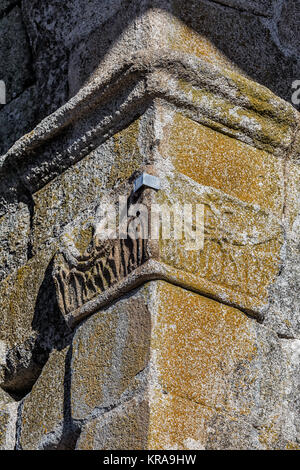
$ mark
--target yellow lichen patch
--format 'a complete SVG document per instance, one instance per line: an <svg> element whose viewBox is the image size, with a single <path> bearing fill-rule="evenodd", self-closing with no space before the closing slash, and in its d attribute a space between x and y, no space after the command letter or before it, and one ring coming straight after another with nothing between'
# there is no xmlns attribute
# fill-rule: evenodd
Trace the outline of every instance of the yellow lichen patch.
<svg viewBox="0 0 300 470"><path fill-rule="evenodd" d="M255 406L255 394L251 393L250 381L257 380L252 364L258 353L255 328L253 322L237 310L196 294L160 281L158 292L159 305L152 343L155 353L159 382L163 390L198 403L232 415L249 415ZM254 383L252 392L256 388Z"/></svg>
<svg viewBox="0 0 300 470"><path fill-rule="evenodd" d="M10 450L8 449L7 448L7 437L10 419L10 414L6 406L2 406L0 403L0 450Z"/></svg>
<svg viewBox="0 0 300 470"><path fill-rule="evenodd" d="M103 402L105 392L103 388L112 368L112 363L115 344L115 340L117 325L117 318L111 315L103 315L100 319L96 316L90 319L85 329L89 326L92 327L93 334L79 335L74 339L74 351L72 359L73 369L73 375L72 386L73 390L72 397L87 412Z"/></svg>
<svg viewBox="0 0 300 470"><path fill-rule="evenodd" d="M119 133L114 135L113 139L114 141L114 147L115 157L111 169L109 177L109 187L114 187L117 183L122 182L130 177L134 171L138 170L142 162L142 158L138 143L139 135L139 128L140 120L138 119Z"/></svg>
<svg viewBox="0 0 300 470"><path fill-rule="evenodd" d="M280 428L279 417L275 416L266 425L262 426L259 430L259 439L260 443L264 446L265 449L270 450L276 449L276 445L278 442L280 435Z"/></svg>
<svg viewBox="0 0 300 470"><path fill-rule="evenodd" d="M150 354L151 322L149 311L143 303L142 302L130 302L129 308L130 312L128 316L128 328L126 342L123 351L121 363L121 378L120 385L123 390L130 386L132 379L137 373L145 368L149 360Z"/></svg>
<svg viewBox="0 0 300 470"><path fill-rule="evenodd" d="M222 68L226 68L239 69L211 42L205 36L201 35L174 16L170 17L170 26L167 43L168 47L173 50L183 52L188 54L192 54Z"/></svg>
<svg viewBox="0 0 300 470"><path fill-rule="evenodd" d="M219 189L246 202L259 205L263 209L270 210L279 215L281 214L283 205L283 165L281 160L263 151L258 150L237 140L203 126L176 113L167 135L168 141L163 147L163 153L165 157L171 157L176 169L199 183Z"/></svg>
<svg viewBox="0 0 300 470"><path fill-rule="evenodd" d="M232 100L217 95L208 89L204 89L193 86L189 83L183 80L179 80L178 83L181 92L191 99L195 107L202 111L207 118L210 126L224 133L240 139L243 134L250 136L254 145L271 153L275 151L277 148L286 150L291 143L295 129L295 113L291 107L280 109L283 107L281 102L272 104L261 104L265 102L253 99L247 95L243 95L245 100L249 101L249 105L242 107L233 105ZM263 107L266 107L266 111L262 112ZM252 99L254 104L250 105Z"/></svg>
<svg viewBox="0 0 300 470"><path fill-rule="evenodd" d="M297 112L292 106L275 95L267 88L262 86L258 83L253 81L249 81L244 75L238 74L234 71L226 70L226 75L232 79L237 89L237 97L247 97L248 104L248 108L252 111L259 114L263 117L270 120L275 121L277 125L282 126L282 132L288 132L290 130L295 131L297 123Z"/></svg>
<svg viewBox="0 0 300 470"><path fill-rule="evenodd" d="M85 227L83 223L83 227L84 228L80 229L75 228L73 236L74 236L74 244L78 251L82 254L86 251L90 244L92 240L93 236L93 226L89 226Z"/></svg>
<svg viewBox="0 0 300 470"><path fill-rule="evenodd" d="M55 245L50 248L42 251L25 265L9 276L1 283L0 292L1 328L1 338L11 344L15 344L22 343L30 335L32 322L35 314L35 307L39 293L40 288L44 278L46 270L49 265L55 250Z"/></svg>
<svg viewBox="0 0 300 470"><path fill-rule="evenodd" d="M173 393L163 394L157 390L152 396L148 444L148 449L155 450L182 450L239 449L239 450L252 448L253 444L251 441L251 428L248 424L234 418L229 415L218 412L209 407L198 404L184 398L176 396Z"/></svg>

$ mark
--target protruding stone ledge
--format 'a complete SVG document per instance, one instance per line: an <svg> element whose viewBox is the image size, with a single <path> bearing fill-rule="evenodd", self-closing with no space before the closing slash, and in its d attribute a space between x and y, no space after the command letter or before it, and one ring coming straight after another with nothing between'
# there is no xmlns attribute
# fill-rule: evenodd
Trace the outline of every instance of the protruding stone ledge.
<svg viewBox="0 0 300 470"><path fill-rule="evenodd" d="M271 147L284 149L291 144L291 137L288 126L294 126L299 114L290 104L279 98L265 87L229 70L222 70L194 56L169 50L161 51L145 51L135 55L104 76L95 78L89 85L83 88L67 103L54 113L45 119L30 133L21 138L9 151L4 161L12 157L16 159L21 157L58 135L67 127L111 99L120 91L134 83L146 80L144 91L144 96L159 96L171 100L174 89L174 85L178 85L186 100L181 100L175 94L174 101L180 105L185 103L200 108L200 103L193 100L192 89L185 89L184 84L179 80L187 80L186 86L199 88L213 97L221 99L219 103L221 123L223 118L233 116L226 106L239 106L240 119L229 119L231 126L252 137L254 145L269 143ZM269 128L262 128L258 131L246 122L248 111L256 121L258 125L260 120L269 122ZM267 132L277 128L278 132L283 126L287 126L283 141L278 142L278 135ZM168 82L169 89L157 85L168 84L161 74L156 75L155 72L165 72L169 80L173 78L175 82ZM208 101L202 110L204 115L213 113L213 108ZM243 141L242 133L238 138ZM215 118L218 114L215 109Z"/></svg>
<svg viewBox="0 0 300 470"><path fill-rule="evenodd" d="M73 328L81 321L136 288L147 282L155 280L162 280L215 300L223 304L234 307L255 318L260 321L264 318L261 312L264 306L259 300L246 295L242 295L229 288L223 288L220 293L220 286L204 279L176 269L155 260L149 260L143 265L136 269L120 282L106 290L101 294L78 309L69 313L65 317L69 327ZM257 310L252 306L256 304Z"/></svg>
<svg viewBox="0 0 300 470"><path fill-rule="evenodd" d="M193 56L168 50L159 52L147 51L136 55L109 73L95 80L83 89L65 105L44 120L30 133L21 138L2 158L0 174L5 185L7 194L3 196L3 204L24 187L34 192L88 154L117 130L123 127L135 117L143 113L155 98L164 99L203 124L246 143L279 156L285 156L294 139L299 115L293 107L277 97L266 88L228 70L221 70ZM13 182L6 182L10 177Z"/></svg>

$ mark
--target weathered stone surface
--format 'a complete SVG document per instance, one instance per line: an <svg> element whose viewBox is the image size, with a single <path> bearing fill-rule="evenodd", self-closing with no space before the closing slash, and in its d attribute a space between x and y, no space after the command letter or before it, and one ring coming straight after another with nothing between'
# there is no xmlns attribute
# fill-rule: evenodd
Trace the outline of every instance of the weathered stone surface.
<svg viewBox="0 0 300 470"><path fill-rule="evenodd" d="M70 55L69 74L70 92L72 97L81 88L83 83L90 80L90 77L103 75L108 70L112 70L120 60L130 57L133 54L149 47L156 47L154 39L151 35L151 14L148 10L151 6L151 2L134 2L133 1L120 1L120 9L105 22L101 28L97 28L87 37L85 41L80 41L72 50ZM96 52L92 56L88 51L92 49ZM102 63L101 69L97 70L100 62ZM155 31L155 39L157 42L157 31Z"/></svg>
<svg viewBox="0 0 300 470"><path fill-rule="evenodd" d="M76 450L146 450L148 443L149 409L147 399L133 398L132 400L104 414L99 418L87 423L82 432L76 446Z"/></svg>
<svg viewBox="0 0 300 470"><path fill-rule="evenodd" d="M126 398L145 386L145 376L143 372L147 366L149 359L150 333L151 321L146 298L147 288L120 300L114 305L90 318L77 329L72 346L73 352L71 367L72 374L71 395L72 417L77 420L91 415L94 409L102 409L116 405Z"/></svg>
<svg viewBox="0 0 300 470"><path fill-rule="evenodd" d="M0 397L0 450L14 450L16 442L16 432L17 412L18 404L13 402L9 404L3 405Z"/></svg>
<svg viewBox="0 0 300 470"><path fill-rule="evenodd" d="M148 440L149 449L156 450L245 450L250 448L254 450L261 449L260 445L255 432L248 423L238 420L215 410L179 396L174 396L172 393L164 394L157 392L152 399L152 412L150 420L149 442Z"/></svg>
<svg viewBox="0 0 300 470"><path fill-rule="evenodd" d="M63 348L68 342L69 331L65 324L57 306L55 289L52 277L52 270L51 259L53 255L50 250L42 250L38 257L34 257L26 264L10 275L1 283L0 290L1 320L1 339L3 346L3 352L1 360L0 377L0 383L2 387L19 397L25 396L37 379L48 357L50 351L54 348Z"/></svg>
<svg viewBox="0 0 300 470"><path fill-rule="evenodd" d="M219 2L202 1L198 2L186 1L183 6L181 1L161 1L131 2L127 5L100 30L95 30L84 43L79 44L72 52L70 70L71 88L75 93L95 70L101 60L101 69L99 73L103 72L103 68L111 67L113 62L118 60L125 53L132 53L145 47L154 48L169 47L174 50L180 50L203 58L208 61L221 66L237 70L272 89L275 93L289 101L291 100L291 84L300 71L295 52L287 47L281 46L277 29L278 13L273 0L262 2L256 1L246 2L230 0ZM92 58L89 53L100 42L101 46ZM297 30L296 21L292 26L292 33ZM277 69L277 74L270 74L269 69ZM73 79L75 69L79 71L78 77ZM216 23L221 28L215 28ZM218 31L222 28L222 34Z"/></svg>
<svg viewBox="0 0 300 470"><path fill-rule="evenodd" d="M290 49L296 54L298 53L300 45L300 39L297 30L299 26L300 16L300 7L299 3L292 0L287 0L282 3L282 7L281 14L277 15L278 21L278 33L281 41L284 45L286 49ZM295 75L295 80L299 78Z"/></svg>
<svg viewBox="0 0 300 470"><path fill-rule="evenodd" d="M67 383L68 379L68 348L61 351L53 351L37 382L34 386L31 392L24 400L21 406L21 422L20 426L18 448L25 450L44 449L53 447L58 447L63 438L68 441L70 429L66 429L68 422L68 418L66 415L68 411ZM62 435L64 430L65 436Z"/></svg>
<svg viewBox="0 0 300 470"><path fill-rule="evenodd" d="M35 309L39 295L41 286L47 269L51 261L52 254L46 251L42 251L39 257L32 258L28 263L24 265L1 282L1 306L2 318L1 339L6 341L10 339L12 344L17 344L23 342L27 337L31 329L31 325L34 319Z"/></svg>
<svg viewBox="0 0 300 470"><path fill-rule="evenodd" d="M14 200L20 190L19 186L25 186L33 194L66 169L88 155L120 127L127 127L131 120L129 112L145 113L145 108L149 108L149 98L163 96L166 101L175 101L177 106L195 116L197 121L249 144L283 157L293 142L298 117L293 108L277 98L267 90L234 74L226 74L198 59L188 58L185 54L165 52L143 53L129 63L123 63L120 67L90 85L56 113L45 120L32 132L16 143L2 160L2 179L3 191L1 211L5 212L5 202ZM103 86L107 91L107 82L118 89L118 105L123 112L116 110L116 101L111 99L111 94L103 94ZM131 90L129 94L123 92L128 79L131 83ZM100 99L107 102L100 110L94 108ZM239 107L239 115L232 115L232 105ZM18 179L12 169L18 165L20 174ZM211 93L203 93L203 80ZM78 115L86 117L74 125ZM122 78L115 83L116 77L120 72ZM41 154L35 151L42 146ZM147 141L149 132L146 127ZM145 90L145 78L148 84ZM171 79L172 86L171 91L169 85ZM54 133L58 138L52 139ZM124 67L127 72L122 74Z"/></svg>
<svg viewBox="0 0 300 470"><path fill-rule="evenodd" d="M176 410L168 419L161 403L158 408L165 421L173 421L174 426L166 425L169 432L175 426L193 426L194 413L190 413L191 419L184 418L176 404L184 399L192 403L194 407L201 405L208 409L208 415L205 419L204 429L213 428L216 435L221 437L223 425L213 415L225 415L225 421L243 421L242 429L252 429L251 434L257 444L250 443L250 448L282 448L292 444L297 446L298 432L298 419L293 400L288 400L288 394L292 392L295 401L297 394L290 389L291 360L282 346L281 340L270 330L249 319L238 311L192 293L165 283L158 283L157 301L158 309L152 339L153 356L157 370L157 380L161 390L165 394L177 397L175 401ZM239 427L237 422L237 437L231 437L226 445L244 449L252 439L239 435ZM205 447L206 441L187 434ZM216 439L215 448L224 448L224 444ZM297 362L298 352L296 348L292 368ZM156 422L154 418L153 433L159 432L160 424L156 431ZM181 433L176 432L181 444ZM157 397L154 393L154 411ZM169 397L163 399L168 403ZM170 441L174 446L174 438ZM184 406L181 412L185 413Z"/></svg>
<svg viewBox="0 0 300 470"><path fill-rule="evenodd" d="M0 153L10 149L0 160L0 447L25 449L298 449L300 440L299 403L299 147L299 115L290 102L292 81L299 79L297 2L242 0L153 0L29 1L15 2L3 1L0 8L0 33L4 32L1 50L4 74L9 83L9 103L0 110ZM204 209L204 247L187 251L186 237L148 241L141 238L112 242L97 240L104 221L99 215L106 197L116 203L119 195L126 196L129 210L135 202L167 204L200 204ZM133 182L144 170L160 178L160 190L142 189L133 194Z"/></svg>
<svg viewBox="0 0 300 470"><path fill-rule="evenodd" d="M274 15L267 19L233 8L225 8L217 2L205 1L196 2L188 1L183 4L178 0L172 2L172 13L184 24L183 28L174 29L169 37L171 37L175 48L189 50L189 52L196 51L212 62L216 61L224 66L237 68L241 73L251 77L255 81L265 85L274 92L288 101L291 101L291 84L299 74L299 64L295 51L283 46L280 42L277 31L278 11L284 2L280 4L272 2L274 7ZM246 8L253 11L255 6L259 3L260 7L268 17L271 13L271 4L266 8L266 2L239 2L240 3L248 4ZM270 74L270 70L277 70L277 74ZM217 23L220 27L216 28Z"/></svg>
<svg viewBox="0 0 300 470"><path fill-rule="evenodd" d="M18 404L6 393L0 387L0 450L14 450L16 441L17 419L17 414ZM4 357L3 355L5 347L2 342L0 345L0 363L1 365Z"/></svg>
<svg viewBox="0 0 300 470"><path fill-rule="evenodd" d="M28 256L28 252L30 241L30 213L27 205L21 202L17 207L13 207L7 214L0 219L0 280L2 280L15 269L26 263Z"/></svg>
<svg viewBox="0 0 300 470"><path fill-rule="evenodd" d="M274 329L283 337L298 338L300 330L300 314L298 296L299 298L300 280L300 221L299 217L300 211L300 168L298 164L288 162L286 172L286 178L285 223L286 237L285 244L282 251L282 263L280 273L270 288L269 294L270 302L265 321L267 325Z"/></svg>
<svg viewBox="0 0 300 470"><path fill-rule="evenodd" d="M187 288L213 297L224 303L237 306L258 318L262 318L268 302L268 289L275 279L280 268L283 239L283 228L274 216L263 211L258 207L248 205L219 191L195 183L172 170L162 181L162 192L150 195L150 202L160 204L160 208L166 207L170 217L173 206L187 203L205 206L204 217L204 247L187 250L187 241L185 237L176 240L171 236L166 238L161 234L158 240L115 240L97 240L97 236L89 234L87 244L88 248L84 253L76 248L71 229L66 232L65 246L55 260L55 280L60 308L67 321L71 324L95 312L109 302L148 279L164 279ZM94 229L92 233L96 233L95 215L90 214L94 219ZM164 219L169 216L165 212Z"/></svg>
<svg viewBox="0 0 300 470"><path fill-rule="evenodd" d="M300 386L300 339L282 339L281 343L289 364L290 374L285 395L285 400L283 405L286 411L284 419L285 433L289 439L289 443L287 447L293 448L292 443L294 439L293 436L296 436L296 441L299 447L300 437L300 412L299 414L300 406L299 394Z"/></svg>
<svg viewBox="0 0 300 470"><path fill-rule="evenodd" d="M203 278L215 284L215 289L225 301L227 294L223 289L227 287L240 294L240 305L244 304L241 296L246 295L252 297L249 301L257 311L264 308L268 296L267 289L274 280L279 270L280 264L280 252L283 242L283 229L277 219L254 206L247 205L223 193L204 186L193 184L191 180L173 171L165 178L164 192L158 193L156 203L171 205L178 203L204 204L205 208L204 230L205 238L203 251L184 251L186 240L160 240L160 257L161 261L182 271L197 276L199 285Z"/></svg>
<svg viewBox="0 0 300 470"><path fill-rule="evenodd" d="M268 405L274 406L274 400L281 396L277 386L283 379L279 366L280 358L280 349L277 338L236 310L221 305L211 300L166 284L159 284L159 309L153 341L153 346L157 353L159 379L163 389L230 414L234 416L251 416L256 407L265 413L267 409L266 403L257 402L256 391L273 383L273 393L270 393ZM264 346L273 351L273 355L259 349ZM265 356L269 361L263 366L261 362ZM256 361L260 361L259 376ZM273 394L273 404L269 402ZM234 394L232 397L231 387ZM272 366L270 361L274 361Z"/></svg>
<svg viewBox="0 0 300 470"><path fill-rule="evenodd" d="M284 244L284 228L281 220L284 206L285 164L283 160L265 151L260 150L215 131L177 113L165 103L156 102L152 119L154 123L151 139L155 142L152 158L153 167L161 178L161 191L151 196L151 202L172 207L177 204L205 205L205 237L204 250L185 251L186 240L163 239L159 240L159 250L146 248L148 255L138 261L134 253L143 251L135 249L132 241L131 254L128 258L127 275L151 259L155 259L163 264L162 273L148 272L148 276L164 279L171 276L169 267L176 269L179 273L173 273L178 283L184 286L215 297L222 301L239 307L257 317L262 317L268 302L268 290L280 271L282 260L282 248ZM121 246L95 242L95 237L90 236L85 247L89 249L84 253L79 251L76 256L67 249L67 258L57 269L62 272L58 284L66 286L59 290L61 308L66 315L81 308L83 304L91 301L125 277L121 272L116 252L124 253ZM112 181L119 184L120 194L127 197L130 190L122 184L143 159L145 150L139 145L140 133L151 126L151 121L143 118L137 126L137 121L113 138L128 154L129 172L125 175L119 166L119 153L110 153L108 158L114 161L108 177L102 171L101 190L109 189ZM74 222L74 226L65 228L63 237L67 238L70 247L75 225L85 226L87 220L83 216ZM116 266L109 279L105 276L106 262L101 253L107 251L108 264ZM96 233L96 205L90 206L89 219ZM49 217L44 217L41 211L40 220L48 224ZM68 178L73 179L73 169L68 171ZM45 202L46 212L51 207L51 203ZM41 189L41 201L45 194ZM67 204L68 211L73 204ZM61 178L54 182L59 185ZM48 225L52 231L53 223ZM190 275L195 277L193 283ZM52 213L55 219L56 210Z"/></svg>
<svg viewBox="0 0 300 470"><path fill-rule="evenodd" d="M14 6L18 1L19 0L2 0L0 8L0 15L6 14L4 13L10 8Z"/></svg>
<svg viewBox="0 0 300 470"><path fill-rule="evenodd" d="M37 123L36 118L36 108L38 101L38 94L35 86L31 86L24 91L24 92L1 109L0 114L0 154L5 154L13 144L15 142L34 127Z"/></svg>
<svg viewBox="0 0 300 470"><path fill-rule="evenodd" d="M162 394L158 392L152 398L152 412L150 420L150 428L148 444L149 449L156 450L262 450L270 449L275 450L283 449L288 450L299 450L299 444L285 439L279 439L277 432L272 423L264 429L257 431L246 421L234 418L213 409L172 394Z"/></svg>
<svg viewBox="0 0 300 470"><path fill-rule="evenodd" d="M136 121L115 135L89 155L86 159L82 160L34 194L33 198L35 206L33 221L33 251L37 252L44 245L50 245L63 233L67 232L67 225L77 217L87 211L87 219L92 206L95 206L95 200L99 201L104 194L104 190L110 189L127 181L135 171L139 169L143 159L139 145L140 134L144 130L140 128L140 119ZM81 224L79 219L77 225Z"/></svg>
<svg viewBox="0 0 300 470"><path fill-rule="evenodd" d="M32 29L32 35L34 39L34 46L36 49L47 43L51 40L68 47L86 36L109 19L109 18L115 14L122 5L130 3L128 0L92 0L85 4L80 0L66 0L63 5L60 1L48 2L42 5L38 0L24 0L24 10Z"/></svg>
<svg viewBox="0 0 300 470"><path fill-rule="evenodd" d="M19 7L15 7L8 15L3 17L0 21L0 28L3 38L1 41L0 54L0 60L1 66L0 79L5 81L6 89L6 99L7 103L18 96L21 93L32 83L33 78L30 66L31 57L30 50L25 28L23 23L21 11Z"/></svg>
<svg viewBox="0 0 300 470"><path fill-rule="evenodd" d="M252 13L257 14L264 16L271 16L274 12L275 7L276 3L276 0L213 0L221 5L225 5L236 9L239 11L248 11Z"/></svg>
<svg viewBox="0 0 300 470"><path fill-rule="evenodd" d="M283 174L284 170L282 161L266 152L260 151L250 146L204 126L179 114L171 113L161 117L161 124L163 128L164 136L161 140L160 152L163 157L171 160L176 170L203 185L216 188L247 203L257 206L264 210L271 211L281 217L283 206L283 199L284 181ZM232 115L239 111L232 109Z"/></svg>

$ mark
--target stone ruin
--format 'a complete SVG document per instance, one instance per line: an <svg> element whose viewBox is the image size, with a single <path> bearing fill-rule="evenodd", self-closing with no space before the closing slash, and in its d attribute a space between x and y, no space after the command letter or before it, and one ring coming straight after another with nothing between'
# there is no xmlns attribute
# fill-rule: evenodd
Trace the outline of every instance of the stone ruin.
<svg viewBox="0 0 300 470"><path fill-rule="evenodd" d="M10 450L251 449L300 449L300 320L299 301L300 287L299 238L300 216L300 144L297 82L300 78L300 3L292 0L54 0L0 0L0 79L5 84L6 100L0 107L0 402L0 449ZM112 240L99 237L100 213L107 198L117 205L118 198L125 198L127 207L184 204L200 204L204 209L204 246L198 250L186 250L183 239L151 239L129 236ZM133 183L143 173L159 180L159 189L146 184L134 192Z"/></svg>

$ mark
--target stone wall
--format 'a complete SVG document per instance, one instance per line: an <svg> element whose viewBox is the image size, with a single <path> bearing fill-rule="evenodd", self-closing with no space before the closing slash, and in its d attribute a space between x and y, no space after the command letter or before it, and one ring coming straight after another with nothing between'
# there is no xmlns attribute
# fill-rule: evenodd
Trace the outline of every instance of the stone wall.
<svg viewBox="0 0 300 470"><path fill-rule="evenodd" d="M298 22L300 14L295 2L276 0L175 1L125 0L3 1L0 7L1 75L7 86L7 104L0 109L0 297L0 449L300 449L299 368L300 345L299 276L300 153L299 114L291 102L293 80L300 79ZM187 251L184 239L164 239L161 233L157 240L128 236L126 240L99 239L100 214L106 199L117 206L118 196L125 198L129 211L137 202L149 208L154 205L197 204L204 208L204 247ZM160 179L160 190L144 187L135 194L132 184L143 171ZM136 212L130 219L139 220Z"/></svg>

